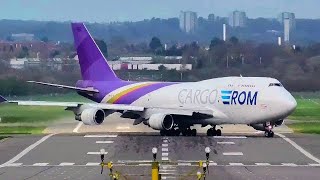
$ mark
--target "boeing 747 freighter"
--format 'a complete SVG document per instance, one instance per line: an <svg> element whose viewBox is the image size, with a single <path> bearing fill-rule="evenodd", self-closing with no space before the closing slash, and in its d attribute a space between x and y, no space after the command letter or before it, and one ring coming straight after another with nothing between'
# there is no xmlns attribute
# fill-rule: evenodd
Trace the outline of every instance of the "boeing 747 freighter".
<svg viewBox="0 0 320 180"><path fill-rule="evenodd" d="M257 130L264 131L266 137L274 137L273 127L281 125L284 119L294 111L297 105L296 101L293 97L282 85L278 80L272 78L262 77L229 77L217 78L195 82L135 82L125 81L118 78L107 62L94 40L83 23L72 23L72 29L74 37L74 44L78 54L81 71L82 79L78 81L74 87L56 84L30 81L31 82L43 85L68 89L75 91L80 95L94 101L94 103L64 102L29 101L8 101L4 98L0 96L0 102L15 103L19 105L46 106L62 106L71 111L75 114L75 119L82 122L87 125L99 125L103 123L105 119L108 124L108 115L117 112L121 112L121 117L133 119L133 125L142 123L156 130L159 130L161 135L175 135L196 136L197 132L192 126L198 124L204 126L211 126L207 132L207 136L221 136L221 130L216 128L217 125L230 124L246 124L253 127Z"/></svg>

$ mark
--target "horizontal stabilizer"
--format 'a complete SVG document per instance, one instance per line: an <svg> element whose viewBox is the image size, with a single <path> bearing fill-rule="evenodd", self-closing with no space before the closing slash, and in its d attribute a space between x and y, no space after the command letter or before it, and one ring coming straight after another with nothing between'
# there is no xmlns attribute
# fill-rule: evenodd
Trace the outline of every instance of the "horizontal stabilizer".
<svg viewBox="0 0 320 180"><path fill-rule="evenodd" d="M100 92L96 89L92 88L83 88L71 86L56 84L42 82L32 81L26 81L29 83L33 83L42 85L55 87L59 88L68 89L74 90L87 93L98 93Z"/></svg>
<svg viewBox="0 0 320 180"><path fill-rule="evenodd" d="M7 102L7 99L6 99L2 96L0 94L0 103Z"/></svg>

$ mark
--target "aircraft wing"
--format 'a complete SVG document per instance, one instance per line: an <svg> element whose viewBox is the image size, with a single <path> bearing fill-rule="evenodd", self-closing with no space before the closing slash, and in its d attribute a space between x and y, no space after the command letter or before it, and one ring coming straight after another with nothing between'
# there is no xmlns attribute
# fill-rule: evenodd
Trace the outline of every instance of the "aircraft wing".
<svg viewBox="0 0 320 180"><path fill-rule="evenodd" d="M145 107L127 105L115 104L90 103L80 102L61 102L41 101L9 101L4 98L1 95L0 97L0 103L5 103L3 102L9 103L26 106L54 106L59 107L74 108L79 107L82 105L86 105L89 107L97 108L107 110L131 111L140 112L144 111Z"/></svg>
<svg viewBox="0 0 320 180"><path fill-rule="evenodd" d="M111 104L97 103L75 102L65 102L43 101L9 101L3 97L1 95L0 98L0 103L10 103L25 106L54 106L58 107L75 108L85 105L89 107L97 108L107 110L129 111L134 112L142 112L146 110L157 110L168 114L186 116L194 116L206 118L216 117L220 117L224 115L219 112L220 111L209 109L194 109L182 108L178 109L174 108L150 108L139 106L128 105L122 104Z"/></svg>

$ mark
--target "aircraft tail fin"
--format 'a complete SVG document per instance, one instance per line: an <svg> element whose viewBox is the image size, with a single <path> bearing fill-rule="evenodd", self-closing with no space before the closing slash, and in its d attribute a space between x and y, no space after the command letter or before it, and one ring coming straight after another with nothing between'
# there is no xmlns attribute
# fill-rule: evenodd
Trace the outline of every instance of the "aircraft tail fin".
<svg viewBox="0 0 320 180"><path fill-rule="evenodd" d="M113 71L108 64L106 59L103 55L99 48L90 34L86 27L83 23L73 23L71 24L74 37L74 45L78 55L82 78L83 80L100 81L120 81L120 80Z"/></svg>

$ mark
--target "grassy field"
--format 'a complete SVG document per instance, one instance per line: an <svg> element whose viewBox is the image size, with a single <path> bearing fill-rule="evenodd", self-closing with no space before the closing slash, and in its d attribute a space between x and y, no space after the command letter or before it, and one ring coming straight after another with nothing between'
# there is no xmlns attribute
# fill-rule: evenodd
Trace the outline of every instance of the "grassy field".
<svg viewBox="0 0 320 180"><path fill-rule="evenodd" d="M69 111L65 111L63 107L57 107L35 106L18 106L14 104L2 104L0 107L0 116L1 120L0 125L0 134L13 134L11 133L20 134L37 134L42 132L46 127L46 126L55 121L67 116L72 117L73 113ZM23 100L46 101L78 102L83 102L88 101L76 94L66 94L64 95L47 95L24 97L12 97L9 99L14 100L20 99Z"/></svg>
<svg viewBox="0 0 320 180"><path fill-rule="evenodd" d="M289 119L297 121L295 123L291 124L289 124L289 127L293 129L295 132L306 133L311 133L320 134L320 92L315 92L317 93L294 93L294 95L296 99L298 104L297 108L293 114L289 117Z"/></svg>

